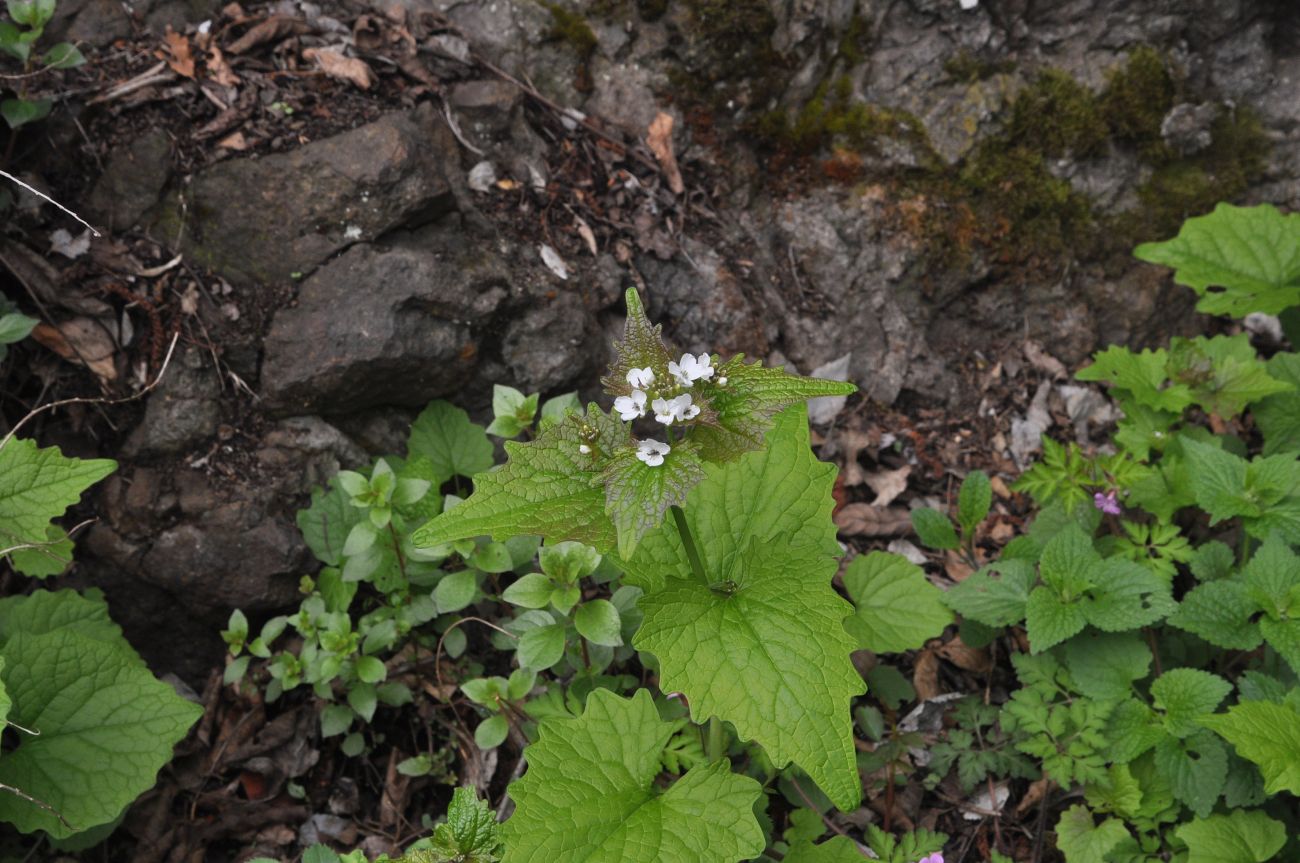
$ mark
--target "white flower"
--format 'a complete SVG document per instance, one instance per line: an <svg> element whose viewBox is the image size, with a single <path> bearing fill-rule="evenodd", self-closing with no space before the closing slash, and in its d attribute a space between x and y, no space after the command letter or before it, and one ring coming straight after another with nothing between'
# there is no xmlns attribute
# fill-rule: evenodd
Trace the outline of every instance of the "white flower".
<svg viewBox="0 0 1300 863"><path fill-rule="evenodd" d="M591 450L589 446L585 444L581 444L578 449L580 453L585 455L590 454Z"/></svg>
<svg viewBox="0 0 1300 863"><path fill-rule="evenodd" d="M697 356L687 353L682 356L679 362L669 362L669 371L682 386L690 387L695 380L711 378L716 370L710 365L711 359L707 353L702 353Z"/></svg>
<svg viewBox="0 0 1300 863"><path fill-rule="evenodd" d="M977 8L979 4L979 0L960 0L960 5L963 10L971 10Z"/></svg>
<svg viewBox="0 0 1300 863"><path fill-rule="evenodd" d="M619 396L614 401L614 409L618 411L622 420L628 421L645 416L647 398L646 393L640 390L633 390L630 396Z"/></svg>
<svg viewBox="0 0 1300 863"><path fill-rule="evenodd" d="M700 408L692 404L692 398L690 394L683 394L670 400L655 399L652 406L655 412L655 419L666 425L670 425L675 421L683 421L692 419L700 414Z"/></svg>
<svg viewBox="0 0 1300 863"><path fill-rule="evenodd" d="M649 466L660 466L664 461L664 457L672 450L668 444L651 439L647 439L638 442L637 458Z"/></svg>
<svg viewBox="0 0 1300 863"><path fill-rule="evenodd" d="M627 372L626 379L630 386L637 389L645 389L650 387L653 383L655 379L655 375L651 366L639 369L635 368L631 369Z"/></svg>
<svg viewBox="0 0 1300 863"><path fill-rule="evenodd" d="M724 387L728 384L728 376L721 376L717 382L719 386Z"/></svg>

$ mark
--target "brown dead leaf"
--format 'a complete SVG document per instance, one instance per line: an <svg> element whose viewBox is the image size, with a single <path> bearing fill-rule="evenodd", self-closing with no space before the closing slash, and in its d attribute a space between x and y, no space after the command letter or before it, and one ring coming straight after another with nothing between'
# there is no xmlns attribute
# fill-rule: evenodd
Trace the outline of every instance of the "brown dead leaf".
<svg viewBox="0 0 1300 863"><path fill-rule="evenodd" d="M1001 477L997 476L993 476L990 480L990 485L993 492L1000 498L1004 500L1008 499L1012 496L1012 492Z"/></svg>
<svg viewBox="0 0 1300 863"><path fill-rule="evenodd" d="M846 486L855 486L863 484L866 478L865 472L858 461L858 454L865 449L873 449L879 445L879 438L868 432L852 429L846 429L838 434L838 443L841 449L844 462L844 466L842 474Z"/></svg>
<svg viewBox="0 0 1300 863"><path fill-rule="evenodd" d="M864 476L865 483L876 493L877 497L873 500L872 505L878 507L885 507L894 501L907 487L907 481L912 469L910 465L905 465L895 470L883 470Z"/></svg>
<svg viewBox="0 0 1300 863"><path fill-rule="evenodd" d="M1009 523L1005 521L996 521L990 528L988 534L990 539L999 544L1005 544L1011 540L1016 534L1015 528Z"/></svg>
<svg viewBox="0 0 1300 863"><path fill-rule="evenodd" d="M575 217L575 221L576 229L580 236L583 240L593 257L598 254L598 248L596 239L592 230L585 220Z"/></svg>
<svg viewBox="0 0 1300 863"><path fill-rule="evenodd" d="M213 44L208 47L205 64L207 76L217 84L227 87L235 87L239 82L239 78L233 71L225 59L224 54L218 45Z"/></svg>
<svg viewBox="0 0 1300 863"><path fill-rule="evenodd" d="M988 650L984 648L972 648L964 643L958 635L937 649L939 656L964 670L979 673L986 673L992 669L993 663Z"/></svg>
<svg viewBox="0 0 1300 863"><path fill-rule="evenodd" d="M249 145L242 131L237 131L220 140L216 145L219 147L236 151L242 151L247 149Z"/></svg>
<svg viewBox="0 0 1300 863"><path fill-rule="evenodd" d="M672 131L674 122L672 116L665 112L659 112L649 126L646 142L662 167L670 189L675 194L682 194L684 190L684 183L679 170L672 145Z"/></svg>
<svg viewBox="0 0 1300 863"><path fill-rule="evenodd" d="M843 507L835 514L834 519L840 533L849 536L890 537L906 535L911 529L911 521L909 511L902 507L890 507L880 508L864 503L850 503Z"/></svg>
<svg viewBox="0 0 1300 863"><path fill-rule="evenodd" d="M913 685L920 700L930 700L942 694L938 681L939 663L939 658L935 652L926 648L917 654L913 674Z"/></svg>
<svg viewBox="0 0 1300 863"><path fill-rule="evenodd" d="M88 366L105 384L116 380L117 372L114 360L117 349L107 329L91 318L78 317L59 323L56 327L42 322L32 330L31 335L36 341L71 363Z"/></svg>
<svg viewBox="0 0 1300 863"><path fill-rule="evenodd" d="M1027 360L1036 368L1055 379L1064 378L1068 376L1065 366L1058 360L1050 355L1036 342L1027 339L1023 346L1023 352Z"/></svg>
<svg viewBox="0 0 1300 863"><path fill-rule="evenodd" d="M342 52L329 49L320 49L310 48L302 51L304 58L315 61L321 69L329 77L351 83L363 90L368 90L375 82L374 72L363 60L345 56Z"/></svg>
<svg viewBox="0 0 1300 863"><path fill-rule="evenodd" d="M233 54L242 54L261 45L312 32L312 26L306 21L300 18L285 16L272 16L254 26L238 39L227 47L227 52Z"/></svg>
<svg viewBox="0 0 1300 863"><path fill-rule="evenodd" d="M1031 783L1024 796L1016 808L1017 815L1023 815L1042 800L1052 785L1052 780L1044 778Z"/></svg>
<svg viewBox="0 0 1300 863"><path fill-rule="evenodd" d="M182 34L177 34L169 25L164 35L164 49L155 53L157 57L166 61L168 67L178 74L191 79L195 78L195 62L189 40Z"/></svg>
<svg viewBox="0 0 1300 863"><path fill-rule="evenodd" d="M957 551L948 550L945 555L944 568L947 575L954 581L960 583L969 577L975 571Z"/></svg>

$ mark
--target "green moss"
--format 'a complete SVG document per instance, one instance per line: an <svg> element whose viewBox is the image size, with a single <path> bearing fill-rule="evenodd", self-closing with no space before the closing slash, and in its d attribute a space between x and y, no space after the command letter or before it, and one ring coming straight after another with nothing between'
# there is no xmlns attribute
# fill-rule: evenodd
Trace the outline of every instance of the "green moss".
<svg viewBox="0 0 1300 863"><path fill-rule="evenodd" d="M1167 158L1168 153L1160 134L1161 123L1178 98L1179 85L1162 54L1151 46L1139 46L1131 51L1126 62L1109 73L1106 87L1100 98L1100 110L1107 125L1116 139L1136 146L1143 158L1154 160Z"/></svg>
<svg viewBox="0 0 1300 863"><path fill-rule="evenodd" d="M989 238L1003 233L1009 251L1027 256L1065 252L1088 234L1094 224L1089 199L1074 191L1069 182L1054 176L1047 170L1043 151L1031 146L1009 146L1005 140L991 139L978 146L961 170L959 179L969 205L989 227Z"/></svg>
<svg viewBox="0 0 1300 863"><path fill-rule="evenodd" d="M855 13L849 22L838 44L837 54L850 67L856 66L865 60L870 49L872 38L871 22L861 13Z"/></svg>
<svg viewBox="0 0 1300 863"><path fill-rule="evenodd" d="M784 84L785 60L770 44L777 25L774 17L765 0L682 0L687 10L684 35L692 47L683 67L672 70L669 77L676 91L703 102L720 105L736 98L746 105L761 104L774 96Z"/></svg>
<svg viewBox="0 0 1300 863"><path fill-rule="evenodd" d="M845 76L830 82L823 82L812 97L791 120L785 111L777 110L763 114L755 125L756 134L771 147L790 151L794 155L809 157L823 150L843 149L861 152L874 152L881 138L911 140L922 149L929 149L923 125L915 116L905 111L854 101L852 94L852 82Z"/></svg>
<svg viewBox="0 0 1300 863"><path fill-rule="evenodd" d="M597 37L585 18L580 14L557 2L547 2L543 1L541 5L548 10L552 18L552 25L547 38L560 40L572 46L583 61L588 60L595 51L598 44Z"/></svg>
<svg viewBox="0 0 1300 863"><path fill-rule="evenodd" d="M1081 157L1094 153L1103 145L1108 135L1108 127L1099 110L1096 97L1084 86L1062 71L1053 69L1045 72L1016 98L1008 128L1009 141L1019 145L1031 147L1048 156L1062 156L1068 153Z"/></svg>
<svg viewBox="0 0 1300 863"><path fill-rule="evenodd" d="M945 60L943 68L950 78L955 82L972 84L992 77L998 74L1007 74L1015 70L1015 62L1010 60L992 62L981 59L969 51L963 50Z"/></svg>

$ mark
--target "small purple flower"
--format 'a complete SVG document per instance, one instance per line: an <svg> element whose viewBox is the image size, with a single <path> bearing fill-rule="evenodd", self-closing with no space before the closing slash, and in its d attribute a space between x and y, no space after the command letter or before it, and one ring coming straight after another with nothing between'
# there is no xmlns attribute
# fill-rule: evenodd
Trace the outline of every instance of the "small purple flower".
<svg viewBox="0 0 1300 863"><path fill-rule="evenodd" d="M1112 489L1108 492L1104 494L1100 492L1094 493L1094 504L1098 510L1107 515L1119 515L1122 509L1117 499L1116 491Z"/></svg>
<svg viewBox="0 0 1300 863"><path fill-rule="evenodd" d="M936 852L918 861L918 863L944 863L944 859L941 852Z"/></svg>

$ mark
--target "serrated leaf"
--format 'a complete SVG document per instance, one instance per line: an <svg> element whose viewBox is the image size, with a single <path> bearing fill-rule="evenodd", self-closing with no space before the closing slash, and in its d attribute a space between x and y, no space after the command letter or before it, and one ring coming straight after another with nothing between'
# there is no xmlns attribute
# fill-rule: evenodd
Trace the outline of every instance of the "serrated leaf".
<svg viewBox="0 0 1300 863"><path fill-rule="evenodd" d="M1009 560L1005 559L984 567L946 592L943 599L951 608L964 617L991 627L1002 627L1016 624L1023 620L1030 592L1038 577L1032 562L1021 560Z"/></svg>
<svg viewBox="0 0 1300 863"><path fill-rule="evenodd" d="M924 546L940 550L956 550L960 543L951 521L945 514L931 508L922 507L911 511L910 516L913 529Z"/></svg>
<svg viewBox="0 0 1300 863"><path fill-rule="evenodd" d="M0 782L15 787L56 809L72 826L65 826L55 815L13 794L0 795L0 820L9 821L25 833L40 829L58 838L114 820L133 799L153 785L158 771L172 756L172 749L202 712L200 707L180 698L171 687L156 680L124 639L91 638L69 625L42 632L13 631L0 650L5 662L0 678L13 702L9 720L41 733L38 737L21 736L17 747L0 759Z"/></svg>
<svg viewBox="0 0 1300 863"><path fill-rule="evenodd" d="M1081 632L1089 622L1079 601L1065 601L1051 588L1041 585L1032 590L1026 604L1026 629L1032 652L1039 653L1052 647Z"/></svg>
<svg viewBox="0 0 1300 863"><path fill-rule="evenodd" d="M652 325L646 316L639 294L635 288L628 288L625 293L625 301L627 312L623 339L615 344L615 357L606 375L601 378L601 386L612 396L629 394L632 389L626 376L631 369L648 367L658 370L657 374L664 375L671 357L662 339L662 325Z"/></svg>
<svg viewBox="0 0 1300 863"><path fill-rule="evenodd" d="M1242 318L1253 312L1276 314L1290 306L1300 305L1300 214L1283 215L1269 204L1243 208L1221 202L1211 214L1186 220L1176 238L1163 242L1142 244L1134 250L1134 255L1142 260L1175 268L1175 281L1194 289L1200 297L1198 311L1214 315L1224 314Z"/></svg>
<svg viewBox="0 0 1300 863"><path fill-rule="evenodd" d="M1189 668L1176 668L1166 671L1152 683L1151 692L1154 707L1164 712L1164 724L1167 731L1176 737L1184 737L1198 730L1197 719L1213 712L1232 689L1232 685L1221 677L1199 669Z"/></svg>
<svg viewBox="0 0 1300 863"><path fill-rule="evenodd" d="M472 477L493 467L493 446L483 427L471 422L465 411L444 401L433 401L423 410L412 424L408 441L408 456L412 458L422 456L430 460L434 473L434 488L438 487L455 476Z"/></svg>
<svg viewBox="0 0 1300 863"><path fill-rule="evenodd" d="M1200 724L1216 732L1234 746L1240 756L1258 765L1265 779L1265 789L1270 795L1285 790L1300 796L1300 713L1290 707L1271 702L1244 702L1230 708L1226 713L1202 718Z"/></svg>
<svg viewBox="0 0 1300 863"><path fill-rule="evenodd" d="M1226 783L1228 764L1227 752L1222 742L1212 734L1202 730L1183 739L1166 736L1155 746L1155 767L1171 784L1175 796L1201 818L1208 815L1221 794Z"/></svg>
<svg viewBox="0 0 1300 863"><path fill-rule="evenodd" d="M1216 646L1229 649L1248 650L1258 646L1262 637L1253 618L1260 606L1251 599L1247 586L1240 581L1218 580L1199 585L1184 596L1176 611L1167 618L1170 624L1197 635Z"/></svg>
<svg viewBox="0 0 1300 863"><path fill-rule="evenodd" d="M987 516L992 502L992 487L987 474L981 470L970 471L964 479L958 494L958 519L965 534L970 535Z"/></svg>
<svg viewBox="0 0 1300 863"><path fill-rule="evenodd" d="M1194 401L1188 385L1178 383L1166 386L1169 381L1168 364L1170 355L1163 349L1152 350L1148 349L1135 353L1123 346L1113 345L1105 350L1094 354L1092 364L1078 371L1075 378L1086 381L1106 381L1116 388L1128 392L1139 404L1151 409L1178 415Z"/></svg>
<svg viewBox="0 0 1300 863"><path fill-rule="evenodd" d="M674 444L661 464L652 466L640 460L635 446L624 446L612 454L601 475L605 488L605 510L617 532L619 556L630 557L642 537L661 524L669 507L683 503L688 493L704 476L703 464L688 443Z"/></svg>
<svg viewBox="0 0 1300 863"><path fill-rule="evenodd" d="M733 724L742 738L758 740L778 767L794 761L844 810L856 806L860 793L848 701L862 690L861 679L848 659L855 643L841 625L852 609L831 587L838 547L830 515L835 467L819 462L810 450L805 408L796 406L778 416L764 451L747 454L731 464L707 467L705 479L690 493L684 513L701 555L710 586L697 582L672 522L646 536L634 557L623 562L626 582L645 589L638 605L646 616L633 645L659 657L662 688L686 693L696 717L717 716Z"/></svg>
<svg viewBox="0 0 1300 863"><path fill-rule="evenodd" d="M1068 640L1062 650L1064 659L1079 692L1088 697L1100 700L1121 699L1131 693L1133 683L1146 677L1152 661L1151 650L1135 632L1109 633L1091 632Z"/></svg>
<svg viewBox="0 0 1300 863"><path fill-rule="evenodd" d="M1076 804L1062 814L1056 825L1057 847L1065 856L1067 863L1106 863L1107 855L1130 835L1121 821L1115 818L1107 818L1099 825L1095 823L1093 815L1085 806Z"/></svg>
<svg viewBox="0 0 1300 863"><path fill-rule="evenodd" d="M1259 621L1259 631L1264 639L1293 670L1300 675L1300 619L1275 620L1265 617Z"/></svg>
<svg viewBox="0 0 1300 863"><path fill-rule="evenodd" d="M857 638L860 647L879 653L894 653L922 647L928 639L938 637L953 620L952 614L944 604L941 591L926 579L923 571L900 555L881 552L871 552L852 561L844 572L843 580L850 599L856 607L856 613L845 621L845 628Z"/></svg>
<svg viewBox="0 0 1300 863"><path fill-rule="evenodd" d="M733 460L742 453L760 449L774 417L789 407L814 398L850 395L858 390L854 384L792 375L779 368L764 368L760 362L745 363L741 354L719 366L709 391L709 400L716 417L712 422L696 427L693 438L704 461L720 463ZM724 378L728 381L724 387L717 382Z"/></svg>
<svg viewBox="0 0 1300 863"><path fill-rule="evenodd" d="M40 449L30 439L10 438L0 449L0 549L45 542L50 538L47 529L51 521L62 516L68 507L77 502L84 490L116 470L116 462L105 459L86 460L66 457L55 447ZM18 560L13 561L18 569L24 572L35 568ZM41 576L51 574L48 567L39 567Z"/></svg>
<svg viewBox="0 0 1300 863"><path fill-rule="evenodd" d="M859 863L865 858L856 843L846 836L835 836L819 844L805 840L792 844L784 857L784 863Z"/></svg>
<svg viewBox="0 0 1300 863"><path fill-rule="evenodd" d="M501 844L500 829L496 816L486 802L480 799L476 790L471 787L458 787L453 793L445 822L436 826L430 842L433 852L442 854L445 859L465 863L496 863Z"/></svg>
<svg viewBox="0 0 1300 863"><path fill-rule="evenodd" d="M1264 437L1263 455L1268 456L1283 453L1300 451L1300 353L1278 353L1271 358L1268 364L1268 372L1272 378L1291 384L1292 390L1270 396L1255 406L1252 412L1258 426Z"/></svg>
<svg viewBox="0 0 1300 863"><path fill-rule="evenodd" d="M540 433L537 439L528 443L506 442L507 463L496 470L477 475L474 493L465 501L416 529L412 541L418 546L430 546L484 534L501 541L518 534L540 535L551 541L570 539L587 543L603 550L613 548L616 542L614 525L605 514L605 496L591 458L580 453L584 425L594 430L601 450L610 452L627 445L628 429L617 419L591 405L584 419L572 418Z"/></svg>
<svg viewBox="0 0 1300 863"><path fill-rule="evenodd" d="M1276 393L1291 391L1291 384L1270 377L1268 366L1259 359L1247 333L1234 336L1197 337L1190 339L1176 337L1171 340L1169 371L1173 379L1187 382L1193 400L1208 413L1225 418L1237 416L1249 405Z"/></svg>
<svg viewBox="0 0 1300 863"><path fill-rule="evenodd" d="M1196 819L1175 829L1175 833L1188 847L1187 863L1265 863L1281 850L1287 840L1285 824L1271 818L1263 811L1237 811Z"/></svg>
<svg viewBox="0 0 1300 863"><path fill-rule="evenodd" d="M662 750L678 726L660 719L649 692L642 690L629 700L605 690L596 690L589 695L583 715L575 719L551 718L541 722L538 742L526 748L528 772L508 789L517 809L501 830L506 844L505 863L553 863L568 860L602 863L729 863L760 855L766 843L752 810L762 791L755 780L731 773L726 759L693 768L664 791L656 787Z"/></svg>
<svg viewBox="0 0 1300 863"><path fill-rule="evenodd" d="M1136 629L1162 620L1176 609L1176 604L1172 597L1170 584L1147 568L1131 561L1107 558L1094 565L1087 574L1092 586L1083 600L1083 607L1088 623L1100 629L1110 632Z"/></svg>
<svg viewBox="0 0 1300 863"><path fill-rule="evenodd" d="M1167 735L1157 724L1154 712L1145 704L1130 697L1116 705L1108 718L1107 735L1112 747L1107 752L1109 758L1115 762L1124 764L1134 761L1153 747Z"/></svg>

